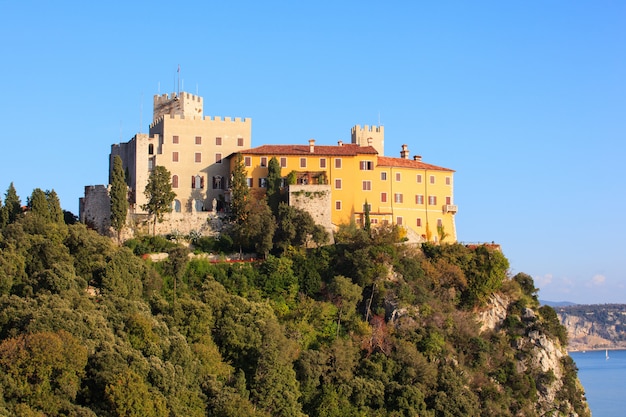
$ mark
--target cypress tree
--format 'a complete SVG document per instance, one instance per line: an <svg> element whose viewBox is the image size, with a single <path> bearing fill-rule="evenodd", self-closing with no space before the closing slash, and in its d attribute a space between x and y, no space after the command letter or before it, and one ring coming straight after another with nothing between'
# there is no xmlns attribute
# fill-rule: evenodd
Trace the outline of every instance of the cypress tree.
<svg viewBox="0 0 626 417"><path fill-rule="evenodd" d="M121 238L121 233L126 223L128 208L127 192L128 188L126 182L121 156L116 155L114 159L110 195L111 223L112 226L117 232L118 243Z"/></svg>

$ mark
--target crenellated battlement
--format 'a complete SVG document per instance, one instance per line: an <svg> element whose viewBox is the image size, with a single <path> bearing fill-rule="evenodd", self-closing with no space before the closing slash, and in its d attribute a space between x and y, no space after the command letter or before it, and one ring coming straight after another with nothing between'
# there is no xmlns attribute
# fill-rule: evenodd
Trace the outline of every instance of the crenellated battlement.
<svg viewBox="0 0 626 417"><path fill-rule="evenodd" d="M196 101L201 104L203 103L203 98L200 96L185 92L181 92L180 94L175 93L158 95L154 96L154 105L160 105L168 103L173 100L183 100Z"/></svg>
<svg viewBox="0 0 626 417"><path fill-rule="evenodd" d="M358 132L364 132L383 133L384 131L384 126L365 125L364 124L362 128L360 125L354 125L356 126L352 127L351 132L353 135Z"/></svg>

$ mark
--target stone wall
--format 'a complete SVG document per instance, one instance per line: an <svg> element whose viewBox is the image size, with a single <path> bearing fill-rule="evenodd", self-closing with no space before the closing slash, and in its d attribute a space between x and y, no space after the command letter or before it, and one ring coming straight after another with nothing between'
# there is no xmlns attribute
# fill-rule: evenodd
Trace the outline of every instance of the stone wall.
<svg viewBox="0 0 626 417"><path fill-rule="evenodd" d="M333 243L333 234L334 228L331 219L331 189L329 185L290 185L288 188L288 204L294 207L307 211L312 217L316 224L321 225L329 233L330 243Z"/></svg>

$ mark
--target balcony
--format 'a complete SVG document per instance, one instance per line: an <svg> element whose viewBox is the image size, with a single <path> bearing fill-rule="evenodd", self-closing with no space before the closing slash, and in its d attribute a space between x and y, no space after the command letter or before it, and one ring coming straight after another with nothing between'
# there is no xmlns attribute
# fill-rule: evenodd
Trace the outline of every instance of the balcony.
<svg viewBox="0 0 626 417"><path fill-rule="evenodd" d="M443 213L449 213L456 214L458 210L458 209L457 205L443 205L443 209L442 207Z"/></svg>

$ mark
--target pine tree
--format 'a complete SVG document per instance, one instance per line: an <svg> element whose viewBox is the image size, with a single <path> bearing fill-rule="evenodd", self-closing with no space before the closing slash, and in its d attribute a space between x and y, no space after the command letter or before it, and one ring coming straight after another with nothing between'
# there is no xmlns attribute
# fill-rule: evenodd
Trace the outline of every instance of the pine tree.
<svg viewBox="0 0 626 417"><path fill-rule="evenodd" d="M142 209L147 211L153 218L153 235L155 235L156 225L157 221L161 222L165 214L173 211L171 206L176 194L172 191L171 178L171 174L164 166L156 166L150 175L145 189L144 194L148 200L147 204L142 205Z"/></svg>
<svg viewBox="0 0 626 417"><path fill-rule="evenodd" d="M4 204L2 208L3 213L2 215L6 222L6 224L13 223L16 219L22 212L21 205L21 201L16 192L12 181L5 195Z"/></svg>
<svg viewBox="0 0 626 417"><path fill-rule="evenodd" d="M54 189L45 192L47 203L48 201L49 220L55 223L64 224L64 214L60 204L60 201L58 196Z"/></svg>
<svg viewBox="0 0 626 417"><path fill-rule="evenodd" d="M128 208L127 192L128 188L126 182L121 156L116 155L114 159L110 194L111 214L111 225L117 232L118 243L121 238L121 232L125 225L127 216Z"/></svg>
<svg viewBox="0 0 626 417"><path fill-rule="evenodd" d="M31 213L35 215L39 216L47 221L51 221L50 211L47 198L45 192L39 188L35 188L32 193L30 197L28 198L27 205Z"/></svg>

